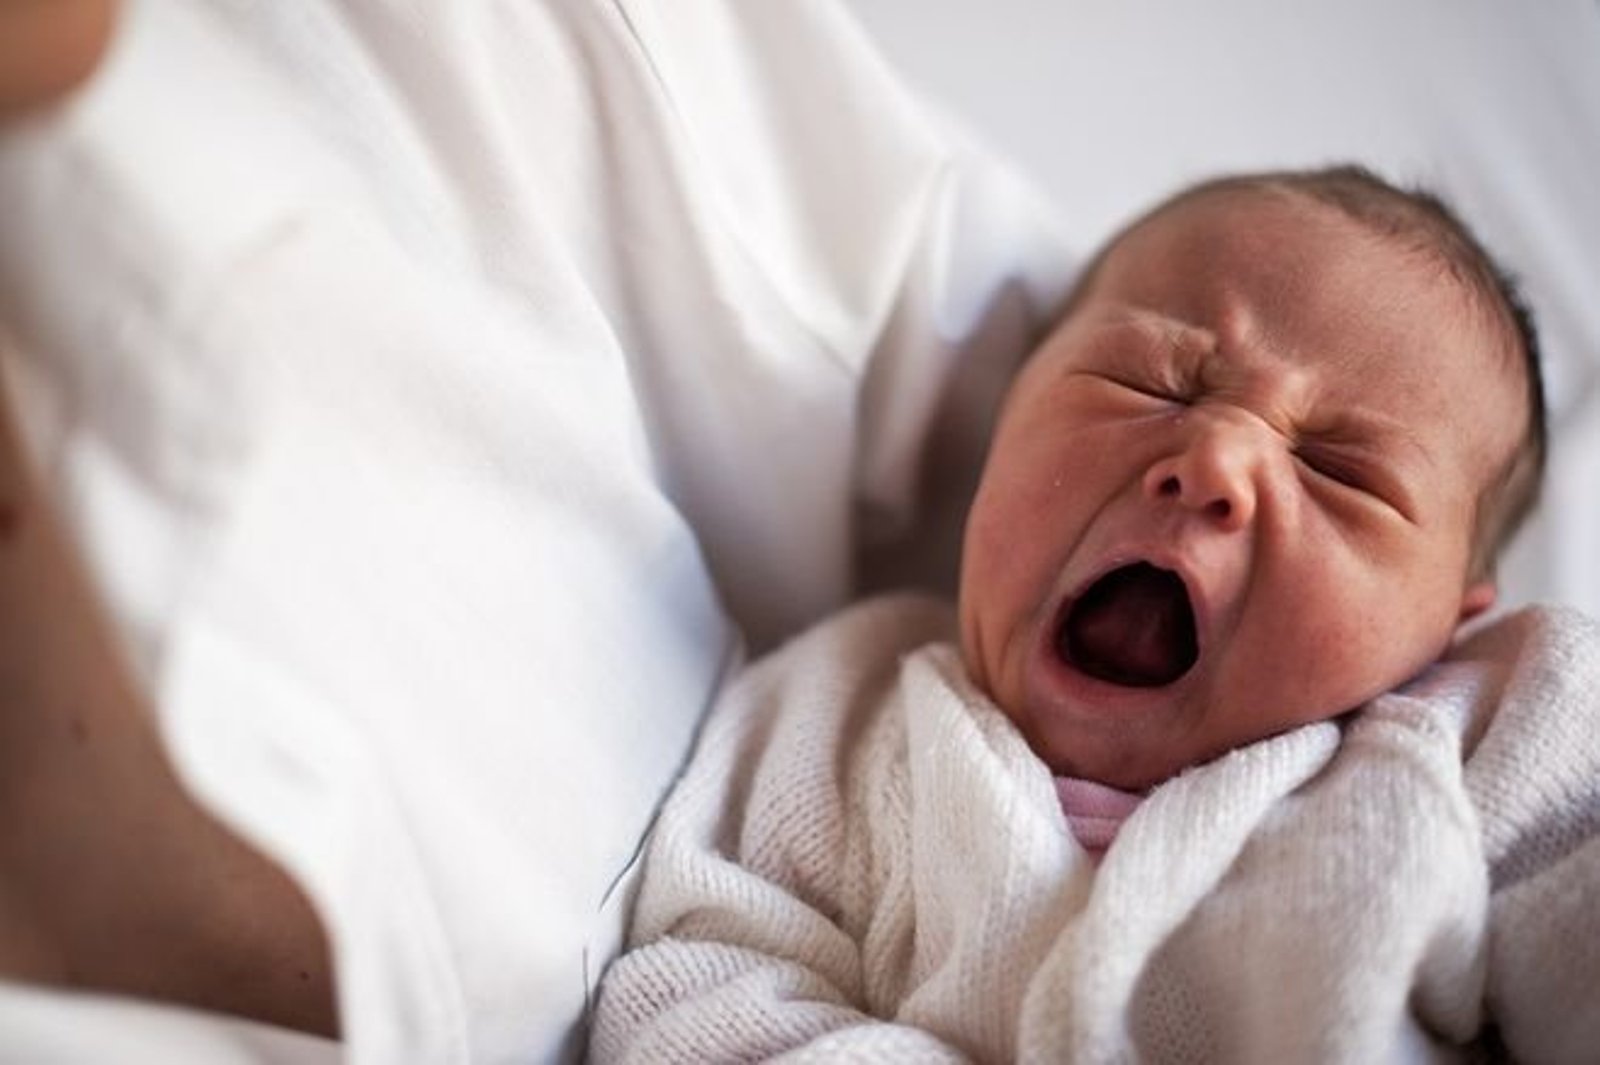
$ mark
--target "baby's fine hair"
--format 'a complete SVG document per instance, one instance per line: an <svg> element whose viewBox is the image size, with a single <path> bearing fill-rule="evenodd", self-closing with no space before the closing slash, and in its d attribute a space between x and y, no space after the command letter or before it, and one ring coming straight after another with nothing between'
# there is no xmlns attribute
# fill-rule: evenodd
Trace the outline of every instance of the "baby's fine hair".
<svg viewBox="0 0 1600 1065"><path fill-rule="evenodd" d="M1489 576L1499 553L1526 521L1537 503L1547 462L1548 426L1539 341L1533 315L1513 276L1496 260L1456 212L1435 193L1419 187L1399 188L1361 165L1343 164L1320 168L1227 175L1187 187L1138 218L1107 245L1106 251L1134 228L1172 208L1201 197L1232 192L1254 192L1298 196L1332 208L1381 237L1396 241L1432 260L1463 288L1513 365L1521 369L1526 393L1526 429L1519 444L1479 492L1471 571L1476 576ZM1098 258L1086 273L1079 290L1087 286L1099 264Z"/></svg>

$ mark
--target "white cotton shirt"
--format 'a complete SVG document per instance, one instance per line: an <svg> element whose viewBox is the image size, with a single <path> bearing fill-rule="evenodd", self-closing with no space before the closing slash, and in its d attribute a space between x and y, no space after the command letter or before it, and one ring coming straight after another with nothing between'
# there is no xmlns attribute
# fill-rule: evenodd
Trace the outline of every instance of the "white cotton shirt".
<svg viewBox="0 0 1600 1065"><path fill-rule="evenodd" d="M523 4L144 0L127 5L108 65L79 99L0 139L0 345L34 465L88 561L186 785L301 882L331 933L346 1054L354 1063L535 1061L574 1053L588 991L621 938L629 861L741 642L761 649L845 601L863 578L951 580L953 529L998 390L1060 296L1072 263L1032 195L924 118L835 4L767 0L556 0Z"/></svg>

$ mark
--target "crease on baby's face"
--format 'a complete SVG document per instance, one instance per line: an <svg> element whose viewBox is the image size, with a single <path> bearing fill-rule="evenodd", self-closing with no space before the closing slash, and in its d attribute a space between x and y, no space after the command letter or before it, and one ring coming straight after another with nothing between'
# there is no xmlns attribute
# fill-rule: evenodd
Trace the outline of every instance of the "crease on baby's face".
<svg viewBox="0 0 1600 1065"><path fill-rule="evenodd" d="M1287 409L1263 414L1283 429L1337 439L1371 441L1400 465L1410 460L1433 477L1468 471L1481 514L1526 437L1526 383L1503 324L1485 314L1482 299L1425 254L1353 222L1335 209L1295 195L1234 190L1180 203L1133 225L1099 260L1074 303L1077 312L1060 330L1114 306L1121 315L1148 319L1145 329L1191 340L1169 344L1173 359L1192 363L1208 345L1226 355L1208 362L1222 375L1246 362L1255 350L1279 356L1275 373ZM1209 253L1204 232L1190 232L1174 239L1163 221L1231 204L1238 213L1300 211L1322 225L1356 234L1392 283L1368 285L1362 301L1318 306L1314 317L1299 313L1322 295L1310 278L1324 278L1314 247L1285 268L1272 226L1240 227L1228 260L1215 265L1215 277L1203 277ZM1508 417L1482 417L1483 411L1426 388L1433 364L1412 355L1446 343L1447 335L1457 358L1475 367L1473 384L1489 382L1495 392L1514 397ZM1338 386L1369 375L1392 380L1390 395L1405 402L1373 405L1371 395L1340 395ZM1324 376L1322 395L1286 386L1300 363L1309 363ZM1420 315L1413 305L1419 277L1434 297L1432 315ZM1431 440L1411 426L1444 428ZM1374 321L1401 324L1384 332L1369 328ZM1318 323L1316 331L1297 329L1309 319ZM1193 379L1209 376L1204 368L1188 372Z"/></svg>

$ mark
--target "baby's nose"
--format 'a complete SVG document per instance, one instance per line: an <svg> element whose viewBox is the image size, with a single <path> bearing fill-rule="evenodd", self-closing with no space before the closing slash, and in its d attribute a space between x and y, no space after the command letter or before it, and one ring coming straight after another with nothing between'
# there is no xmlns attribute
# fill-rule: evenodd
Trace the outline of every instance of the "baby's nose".
<svg viewBox="0 0 1600 1065"><path fill-rule="evenodd" d="M1220 528L1229 531L1245 528L1254 517L1260 487L1258 483L1263 463L1261 429L1223 424L1204 427L1195 432L1180 449L1155 461L1144 476L1144 490L1151 499L1171 501L1202 516Z"/></svg>

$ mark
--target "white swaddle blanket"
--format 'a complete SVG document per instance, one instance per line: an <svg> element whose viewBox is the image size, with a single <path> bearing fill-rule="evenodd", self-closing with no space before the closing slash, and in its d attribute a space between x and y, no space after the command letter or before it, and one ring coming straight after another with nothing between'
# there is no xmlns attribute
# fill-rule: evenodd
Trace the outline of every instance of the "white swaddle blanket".
<svg viewBox="0 0 1600 1065"><path fill-rule="evenodd" d="M798 1048L864 1059L1348 1061L1433 1060L1501 1040L1520 1061L1574 1061L1600 1044L1600 916L1589 890L1600 876L1600 627L1574 613L1526 611L1486 628L1420 681L1342 721L1314 724L1242 749L1162 785L1132 816L1098 868L1066 830L1049 774L1006 719L970 686L953 646L949 608L921 599L889 599L855 609L804 636L748 673L710 721L698 757L657 826L636 915L634 947L608 974L591 1048L598 1060L703 1060L708 1047L744 1059Z"/></svg>

